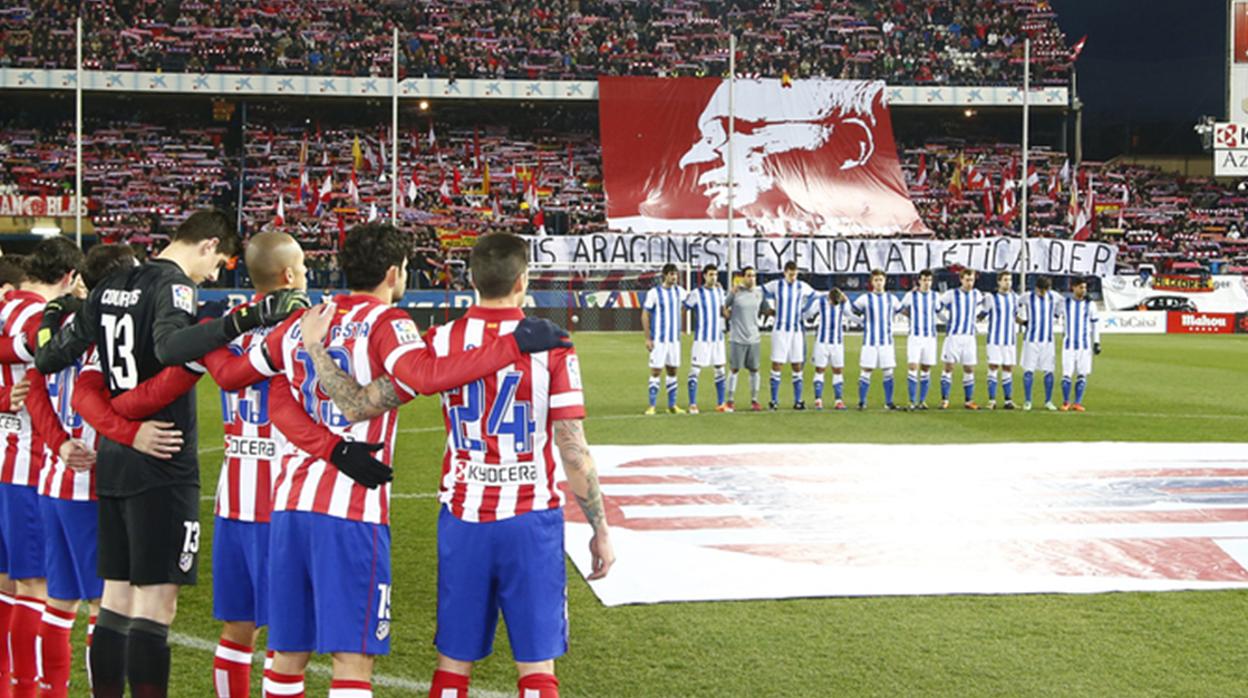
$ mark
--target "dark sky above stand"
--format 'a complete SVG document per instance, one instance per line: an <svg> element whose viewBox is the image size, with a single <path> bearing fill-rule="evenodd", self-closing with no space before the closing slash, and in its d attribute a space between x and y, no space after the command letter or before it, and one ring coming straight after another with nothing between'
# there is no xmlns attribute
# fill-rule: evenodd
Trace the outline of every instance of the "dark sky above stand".
<svg viewBox="0 0 1248 698"><path fill-rule="evenodd" d="M1050 0L1071 45L1086 33L1089 40L1078 62L1078 91L1085 105L1085 153L1091 158L1105 158L1124 152L1155 153L1201 152L1192 128L1199 116L1207 114L1223 119L1225 108L1225 61L1228 18L1226 0Z"/></svg>

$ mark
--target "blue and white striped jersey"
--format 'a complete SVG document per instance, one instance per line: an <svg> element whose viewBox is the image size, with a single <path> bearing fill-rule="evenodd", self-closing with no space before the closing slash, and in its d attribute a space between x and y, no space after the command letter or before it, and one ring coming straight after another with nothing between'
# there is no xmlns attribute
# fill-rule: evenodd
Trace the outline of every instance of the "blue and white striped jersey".
<svg viewBox="0 0 1248 698"><path fill-rule="evenodd" d="M1064 331L1063 350L1076 350L1091 349L1094 343L1099 342L1098 314L1092 301L1087 297L1079 301L1072 296L1065 298L1062 303L1062 312L1065 322Z"/></svg>
<svg viewBox="0 0 1248 698"><path fill-rule="evenodd" d="M941 303L939 293L933 290L922 292L916 289L906 294L902 301L901 309L910 315L911 324L910 337L930 337L935 338L937 334L937 314L941 308Z"/></svg>
<svg viewBox="0 0 1248 698"><path fill-rule="evenodd" d="M1042 295L1032 290L1024 296L1020 307L1021 315L1027 322L1024 334L1025 341L1032 343L1054 343L1054 321L1061 311L1059 304L1061 299L1055 292L1049 291Z"/></svg>
<svg viewBox="0 0 1248 698"><path fill-rule="evenodd" d="M765 296L775 308L775 323L772 332L784 332L803 331L802 316L810 297L818 294L809 284L799 279L790 284L781 278L766 283L763 287Z"/></svg>
<svg viewBox="0 0 1248 698"><path fill-rule="evenodd" d="M661 285L648 290L643 305L644 311L650 313L651 327L650 339L656 342L678 342L680 338L683 304L688 292L680 286L665 287Z"/></svg>
<svg viewBox="0 0 1248 698"><path fill-rule="evenodd" d="M701 342L712 341L719 341L723 339L725 322L722 315L725 298L725 292L719 285L709 288L704 286L700 286L689 293L684 302L686 306L695 310L694 339Z"/></svg>
<svg viewBox="0 0 1248 698"><path fill-rule="evenodd" d="M893 318L901 309L901 304L895 297L885 292L881 293L867 292L855 299L852 306L856 314L863 319L863 346L893 346Z"/></svg>
<svg viewBox="0 0 1248 698"><path fill-rule="evenodd" d="M985 305L988 317L988 326L987 343L991 345L1012 347L1016 345L1017 329L1018 295L1012 292L1008 293L993 292L985 295Z"/></svg>
<svg viewBox="0 0 1248 698"><path fill-rule="evenodd" d="M981 309L984 294L976 288L966 292L959 288L947 291L941 300L942 304L942 310L948 314L947 336L974 336L976 332L976 321Z"/></svg>
<svg viewBox="0 0 1248 698"><path fill-rule="evenodd" d="M826 294L821 294L816 298L812 298L806 316L817 316L818 320L816 335L816 343L842 345L844 342L844 325L847 313L851 312L848 301L836 303Z"/></svg>

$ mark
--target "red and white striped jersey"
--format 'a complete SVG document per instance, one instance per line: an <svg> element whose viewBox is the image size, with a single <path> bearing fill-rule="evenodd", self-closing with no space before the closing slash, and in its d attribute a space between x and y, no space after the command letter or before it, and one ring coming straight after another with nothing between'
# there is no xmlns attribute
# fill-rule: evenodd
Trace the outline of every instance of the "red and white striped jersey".
<svg viewBox="0 0 1248 698"><path fill-rule="evenodd" d="M555 509L562 505L561 495L556 486L553 427L555 420L584 418L585 411L578 359L571 348L529 354L489 376L441 394L448 442L443 461L440 501L457 517L470 522L490 522L537 510ZM512 333L524 314L520 308L484 308L474 305L463 318L431 331L429 341L436 356L447 356L469 350L497 337Z"/></svg>
<svg viewBox="0 0 1248 698"><path fill-rule="evenodd" d="M72 407L73 394L78 377L83 373L101 371L96 350L93 344L76 362L57 373L45 377L49 399L63 429L73 438L81 440L94 451L99 451L99 434ZM43 470L40 480L39 494L53 498L77 501L90 501L96 499L95 486L95 469L84 471L75 471L67 467L57 454L49 453L50 463ZM72 322L74 316L70 315L63 322L63 327Z"/></svg>
<svg viewBox="0 0 1248 698"><path fill-rule="evenodd" d="M364 294L335 297L336 315L330 327L327 348L334 361L362 385L393 372L394 363L405 354L425 347L415 324L406 312ZM354 521L389 524L389 483L370 490L340 472L331 464L292 447L284 457L274 490L273 510L314 512ZM348 440L384 444L376 458L392 467L398 410L393 410L371 420L350 424L320 387L312 359L303 347L297 314L278 327L265 342L272 368L282 372L289 382L291 394L314 421ZM398 379L392 379L397 393L406 402L416 395ZM259 369L263 360L253 360Z"/></svg>
<svg viewBox="0 0 1248 698"><path fill-rule="evenodd" d="M224 457L216 493L216 515L223 518L249 522L269 522L272 509L272 494L282 456L287 450L287 441L270 420L269 381L265 380L236 391L220 391L224 430ZM274 328L258 328L235 339L228 346L233 355L249 355L253 347L259 347Z"/></svg>
<svg viewBox="0 0 1248 698"><path fill-rule="evenodd" d="M29 413L24 408L16 413L0 413L0 434L4 441L4 455L0 470L0 483L37 487L41 470L48 461L48 454L43 442L34 432ZM11 386L21 381L33 362L33 355L29 350L38 327L46 301L39 295L26 291L16 290L7 294L0 309L0 332L14 340L14 349L23 362L14 364L0 364L0 387Z"/></svg>

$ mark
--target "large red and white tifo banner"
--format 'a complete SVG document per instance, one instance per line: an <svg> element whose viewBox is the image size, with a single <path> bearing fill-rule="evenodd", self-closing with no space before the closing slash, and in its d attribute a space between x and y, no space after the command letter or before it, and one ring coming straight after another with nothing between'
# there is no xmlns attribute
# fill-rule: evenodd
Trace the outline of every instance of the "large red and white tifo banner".
<svg viewBox="0 0 1248 698"><path fill-rule="evenodd" d="M908 194L898 159L882 82L812 79L783 84L777 79L737 80L733 97L734 133L729 143L729 81L717 78L676 78L604 77L599 80L599 104L608 222L613 229L643 233L727 233L730 178L736 233L880 236L927 232Z"/></svg>
<svg viewBox="0 0 1248 698"><path fill-rule="evenodd" d="M605 605L734 599L885 595L1077 593L1248 588L1248 451L1242 443L1177 444L1105 442L935 445L826 444L594 446L618 560L606 578L591 585ZM567 552L582 573L589 569L589 529L574 502L567 507Z"/></svg>

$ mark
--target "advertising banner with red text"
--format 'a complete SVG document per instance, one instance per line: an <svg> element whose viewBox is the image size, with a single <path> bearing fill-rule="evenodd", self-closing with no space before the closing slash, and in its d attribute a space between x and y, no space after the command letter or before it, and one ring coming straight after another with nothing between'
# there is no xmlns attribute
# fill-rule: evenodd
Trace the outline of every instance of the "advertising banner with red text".
<svg viewBox="0 0 1248 698"><path fill-rule="evenodd" d="M882 82L814 79L784 83L775 79L737 80L732 97L732 138L729 142L729 82L718 78L676 78L604 77L599 80L599 104L608 222L613 229L638 233L680 233L727 234L730 193L737 234L869 236L917 235L928 232L909 197L898 159Z"/></svg>

